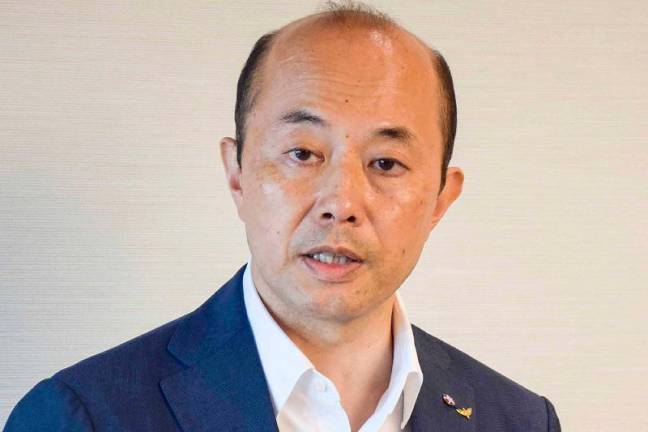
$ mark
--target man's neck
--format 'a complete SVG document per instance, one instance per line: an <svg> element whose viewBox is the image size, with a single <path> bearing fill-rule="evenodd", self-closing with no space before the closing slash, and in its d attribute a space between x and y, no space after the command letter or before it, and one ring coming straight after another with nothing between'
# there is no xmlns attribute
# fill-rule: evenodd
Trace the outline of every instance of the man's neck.
<svg viewBox="0 0 648 432"><path fill-rule="evenodd" d="M342 324L326 322L307 325L291 326L275 315L275 319L293 342L308 358L319 372L328 377L335 385L339 393L342 405L349 417L352 432L357 430L374 411L380 399L388 387L391 375L393 354L392 314L396 296L392 296L368 316Z"/></svg>

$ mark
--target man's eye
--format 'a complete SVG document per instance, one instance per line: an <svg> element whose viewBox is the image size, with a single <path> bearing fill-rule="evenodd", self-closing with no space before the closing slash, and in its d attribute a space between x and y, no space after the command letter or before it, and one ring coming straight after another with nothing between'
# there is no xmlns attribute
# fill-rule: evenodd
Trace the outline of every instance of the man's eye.
<svg viewBox="0 0 648 432"><path fill-rule="evenodd" d="M309 150L298 148L291 150L287 152L293 160L300 161L304 162L309 160L313 154L314 153Z"/></svg>
<svg viewBox="0 0 648 432"><path fill-rule="evenodd" d="M374 166L380 171L394 173L400 169L402 169L405 167L396 160L388 158L382 158L373 161L372 164Z"/></svg>

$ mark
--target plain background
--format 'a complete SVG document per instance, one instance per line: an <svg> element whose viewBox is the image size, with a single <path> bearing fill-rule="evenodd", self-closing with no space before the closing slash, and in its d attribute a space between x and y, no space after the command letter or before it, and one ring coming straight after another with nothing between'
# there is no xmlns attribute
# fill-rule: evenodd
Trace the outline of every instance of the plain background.
<svg viewBox="0 0 648 432"><path fill-rule="evenodd" d="M644 1L461 1L375 1L376 5L445 54L454 74L460 110L454 164L465 169L464 194L433 233L414 272L401 289L412 321L555 403L565 431L648 431L648 340L647 333L648 181L648 4ZM226 187L218 150L219 138L234 133L233 113L236 77L255 40L263 33L318 9L317 1L194 2L2 1L0 10L0 425L19 398L41 379L92 354L102 351L196 308L248 259L244 232Z"/></svg>

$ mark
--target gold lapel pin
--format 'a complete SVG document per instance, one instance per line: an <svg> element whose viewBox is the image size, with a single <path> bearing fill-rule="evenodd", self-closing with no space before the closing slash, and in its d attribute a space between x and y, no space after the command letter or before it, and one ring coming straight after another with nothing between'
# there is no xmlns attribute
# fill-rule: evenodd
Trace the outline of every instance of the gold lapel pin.
<svg viewBox="0 0 648 432"><path fill-rule="evenodd" d="M470 407L466 408L457 408L456 411L459 415L466 417L466 419L470 419L470 417L472 414L472 408Z"/></svg>

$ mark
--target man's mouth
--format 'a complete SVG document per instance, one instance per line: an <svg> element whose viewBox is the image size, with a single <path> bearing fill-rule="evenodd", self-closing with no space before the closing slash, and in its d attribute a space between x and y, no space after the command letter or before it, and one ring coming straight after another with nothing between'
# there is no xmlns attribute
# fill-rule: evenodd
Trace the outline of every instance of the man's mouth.
<svg viewBox="0 0 648 432"><path fill-rule="evenodd" d="M334 247L323 246L314 248L302 255L303 261L316 278L329 282L340 282L347 281L352 274L361 267L364 261L359 255L349 249L341 247L334 248Z"/></svg>
<svg viewBox="0 0 648 432"><path fill-rule="evenodd" d="M324 263L329 264L345 264L353 262L358 262L358 260L352 258L345 255L341 255L328 252L321 252L313 254L305 254L314 260Z"/></svg>

